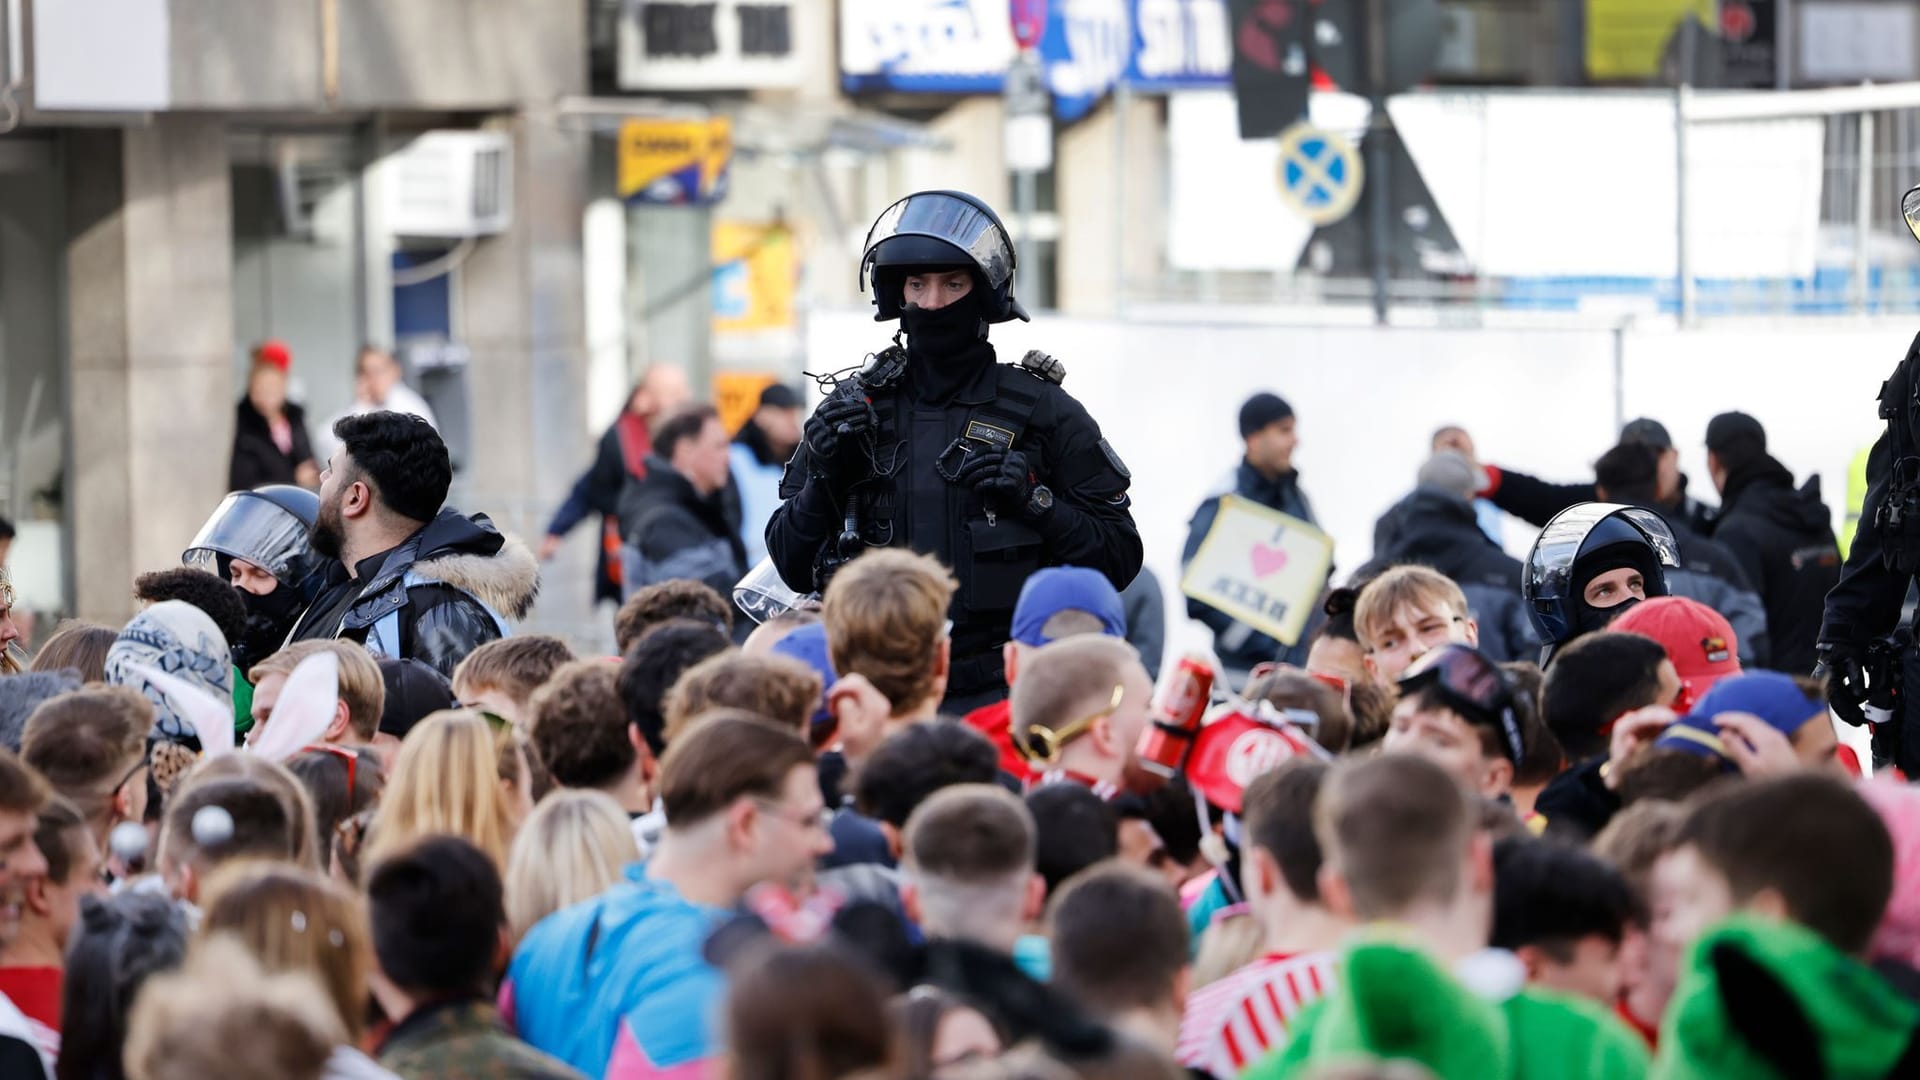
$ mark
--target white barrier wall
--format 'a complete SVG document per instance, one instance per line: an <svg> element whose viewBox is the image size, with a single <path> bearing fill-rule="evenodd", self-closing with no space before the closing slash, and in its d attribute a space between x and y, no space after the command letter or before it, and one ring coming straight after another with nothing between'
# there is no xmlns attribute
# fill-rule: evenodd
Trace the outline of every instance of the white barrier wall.
<svg viewBox="0 0 1920 1080"><path fill-rule="evenodd" d="M1669 426L1698 496L1717 502L1705 465L1704 430L1710 416L1733 408L1752 413L1768 428L1771 451L1800 477L1818 471L1838 528L1848 462L1879 430L1874 398L1919 326L1871 322L1689 330L1475 329L1210 325L1094 320L1042 315L1036 323L996 326L992 334L1004 361L1039 347L1067 363L1067 388L1086 405L1134 474L1134 507L1148 562L1168 592L1169 658L1210 641L1198 623L1181 626L1177 581L1186 525L1196 504L1225 480L1242 453L1235 420L1240 403L1254 391L1273 390L1294 405L1302 437L1295 463L1324 528L1336 539L1336 574L1351 571L1370 558L1373 520L1410 488L1436 426L1456 422L1472 432L1483 460L1559 481L1591 479L1591 462L1616 441L1616 390L1627 418L1650 415ZM892 329L859 312L814 312L809 320L807 370L826 371L858 363L865 353L885 345ZM1523 558L1533 530L1509 519L1506 546Z"/></svg>

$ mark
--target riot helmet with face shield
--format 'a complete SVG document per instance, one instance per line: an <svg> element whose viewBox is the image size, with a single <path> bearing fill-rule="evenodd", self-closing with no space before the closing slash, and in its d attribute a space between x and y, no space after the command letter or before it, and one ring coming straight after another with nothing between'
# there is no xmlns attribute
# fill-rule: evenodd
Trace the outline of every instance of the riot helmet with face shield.
<svg viewBox="0 0 1920 1080"><path fill-rule="evenodd" d="M231 645L235 663L243 672L278 649L323 583L325 558L312 549L308 534L318 514L319 500L314 493L292 485L273 485L231 493L222 501L181 556L183 564L216 574L223 580L235 580L234 564L237 560L273 578L267 585L236 582L249 616L245 633Z"/></svg>
<svg viewBox="0 0 1920 1080"><path fill-rule="evenodd" d="M1545 645L1540 663L1544 666L1557 648L1584 634L1604 629L1609 622L1645 598L1670 595L1665 570L1678 568L1677 545L1668 523L1652 510L1609 503L1580 503L1561 512L1546 525L1528 556L1522 590L1529 618Z"/></svg>
<svg viewBox="0 0 1920 1080"><path fill-rule="evenodd" d="M888 206L870 229L863 248L859 282L863 291L871 285L877 321L890 321L902 317L902 289L912 271L964 270L972 276L982 322L989 324L1029 318L1012 293L1015 265L1015 250L1010 235L993 210L978 198L961 192L939 190L914 193Z"/></svg>

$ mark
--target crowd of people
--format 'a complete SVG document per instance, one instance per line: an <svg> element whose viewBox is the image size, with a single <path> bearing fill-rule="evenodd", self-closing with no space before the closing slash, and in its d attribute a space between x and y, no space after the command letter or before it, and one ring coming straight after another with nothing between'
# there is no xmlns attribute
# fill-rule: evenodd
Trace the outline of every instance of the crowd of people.
<svg viewBox="0 0 1920 1080"><path fill-rule="evenodd" d="M1872 1078L1920 1076L1920 795L1893 773L1862 781L1813 678L1825 598L1842 566L1816 480L1797 487L1751 416L1718 416L1704 436L1718 509L1691 496L1667 428L1636 419L1583 482L1557 485L1481 461L1468 431L1441 427L1411 492L1379 519L1373 556L1319 593L1304 631L1191 602L1215 649L1162 663L1159 584L1143 573L1126 466L1043 353L998 364L986 328L1015 317L1011 240L979 199L932 191L896 203L868 239L877 306L908 333L804 420L792 390L773 386L735 432L668 367L643 378L536 550L446 503L453 463L432 422L396 399L391 357L362 356L362 393L317 456L285 401L286 351L262 347L241 412L248 473L172 565L129 583L139 612L121 626L69 621L25 649L0 535L0 1077L69 1080L548 1078L799 1080L1014 1078ZM1264 392L1239 411L1244 460L1192 517L1189 561L1239 497L1310 526L1292 407ZM595 593L617 601L611 657L521 627L563 536L596 512L603 520ZM1502 550L1504 514L1542 526L1525 562ZM743 608L734 585L783 581Z"/></svg>
<svg viewBox="0 0 1920 1080"><path fill-rule="evenodd" d="M1381 1076L1903 1076L1920 1067L1920 796L1891 780L1851 778L1817 684L1761 665L1729 616L1681 587L1689 568L1746 593L1761 581L1763 657L1811 654L1801 597L1742 531L1737 474L1754 469L1715 425L1714 473L1728 499L1709 545L1683 530L1709 513L1667 497L1665 429L1641 420L1600 461L1596 486L1557 488L1477 462L1465 431L1443 430L1415 491L1382 519L1377 557L1327 593L1314 629L1293 649L1224 621L1210 702L1184 719L1133 644L1121 590L1093 568L1049 566L1023 582L1001 658L1008 694L965 715L948 714L954 573L930 555L878 548L848 562L814 604L746 625L712 574L674 575L630 588L614 619L620 657L580 656L559 638L512 631L533 586L491 564L533 559L485 521L448 510L445 445L416 418L372 412L335 423L339 447L310 504L275 487L229 497L183 559L133 583L142 611L123 627L63 623L0 689L0 1076L31 1077L540 1077ZM1310 521L1291 461L1295 420L1277 396L1248 402L1239 489ZM1548 523L1531 566L1503 562L1473 503L1483 496ZM714 414L681 407L648 434L675 474ZM716 503L728 461L723 437L698 453ZM1174 739L1173 769L1146 745Z"/></svg>

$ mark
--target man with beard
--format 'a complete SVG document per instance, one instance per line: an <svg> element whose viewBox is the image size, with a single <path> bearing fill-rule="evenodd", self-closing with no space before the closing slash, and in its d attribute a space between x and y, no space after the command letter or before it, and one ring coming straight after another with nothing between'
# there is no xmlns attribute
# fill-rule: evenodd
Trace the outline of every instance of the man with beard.
<svg viewBox="0 0 1920 1080"><path fill-rule="evenodd" d="M339 638L362 642L377 657L417 658L447 676L478 645L508 635L508 620L524 617L538 588L538 564L522 542L503 536L483 513L468 517L442 506L452 479L448 449L432 426L418 417L391 412L375 412L339 419L333 431L342 442L322 476L318 510L309 538L316 553L333 560L317 597L297 623L292 641Z"/></svg>
<svg viewBox="0 0 1920 1080"><path fill-rule="evenodd" d="M788 464L779 494L785 499L765 531L770 556L785 584L800 592L823 590L832 574L868 547L903 547L931 555L952 568L959 587L951 603L951 668L944 711L961 714L1007 696L1001 652L1023 582L1042 566L1071 564L1096 569L1123 589L1140 569L1143 548L1129 509L1130 474L1082 405L1060 387L1065 369L1046 354L1031 351L1019 364L999 364L988 338L989 325L1028 317L1013 295L1014 247L995 213L976 197L945 190L912 194L889 207L870 230L862 259L863 278L870 271L877 321L900 320L901 333L855 378L841 379L803 428L801 446Z"/></svg>

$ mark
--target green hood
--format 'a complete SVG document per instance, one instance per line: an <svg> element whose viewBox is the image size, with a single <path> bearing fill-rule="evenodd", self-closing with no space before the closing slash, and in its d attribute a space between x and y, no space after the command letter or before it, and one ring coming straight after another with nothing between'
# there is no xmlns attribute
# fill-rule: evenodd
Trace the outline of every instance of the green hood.
<svg viewBox="0 0 1920 1080"><path fill-rule="evenodd" d="M1653 1076L1658 1080L1689 1080L1730 1077L1746 1080L1869 1080L1920 1075L1920 1009L1864 964L1842 953L1801 925L1736 916L1703 935L1690 950L1665 1020Z"/></svg>

